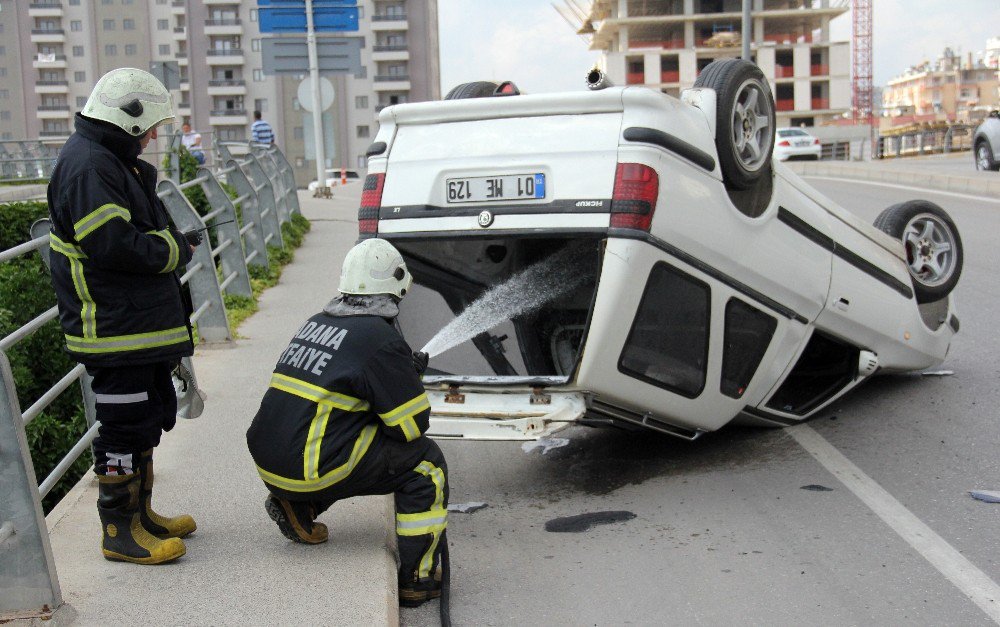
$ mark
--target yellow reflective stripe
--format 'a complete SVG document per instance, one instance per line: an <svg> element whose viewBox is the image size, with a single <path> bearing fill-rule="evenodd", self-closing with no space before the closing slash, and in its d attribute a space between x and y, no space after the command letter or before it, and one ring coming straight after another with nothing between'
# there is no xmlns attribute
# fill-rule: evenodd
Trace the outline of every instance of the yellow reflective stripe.
<svg viewBox="0 0 1000 627"><path fill-rule="evenodd" d="M424 459L413 471L430 478L435 487L435 500L427 514L436 514L439 518L439 522L427 525L423 531L417 531L421 528L406 528L406 533L399 533L400 519L397 514L397 534L402 535L420 535L428 533L433 533L433 539L428 549L422 557L418 569L418 577L428 577L433 564L433 557L441 535L447 525L447 512L443 507L445 479L444 472L432 463Z"/></svg>
<svg viewBox="0 0 1000 627"><path fill-rule="evenodd" d="M325 403L337 409L355 412L369 410L368 402L357 398L331 391L325 389L302 380L277 373L273 373L270 383L270 387L280 390L316 403Z"/></svg>
<svg viewBox="0 0 1000 627"><path fill-rule="evenodd" d="M186 326L164 330L137 334L116 336L94 337L80 337L69 335L65 335L68 350L80 353L99 353L122 352L145 349L179 343L189 340L189 334Z"/></svg>
<svg viewBox="0 0 1000 627"><path fill-rule="evenodd" d="M304 479L318 479L320 455L322 441L331 412L333 408L331 404L318 402L316 414L311 423L304 450Z"/></svg>
<svg viewBox="0 0 1000 627"><path fill-rule="evenodd" d="M117 217L121 218L128 222L131 218L130 212L126 209L113 203L108 203L95 210L74 224L74 230L77 241L79 241L108 221Z"/></svg>
<svg viewBox="0 0 1000 627"><path fill-rule="evenodd" d="M325 489L347 478L367 452L374 438L378 428L376 425L369 425L364 427L355 442L351 453L347 461L329 472L317 478L303 480L286 478L267 471L257 465L258 473L265 482L276 487L293 492L310 492Z"/></svg>
<svg viewBox="0 0 1000 627"><path fill-rule="evenodd" d="M430 533L443 531L446 527L447 523L447 510L440 509L414 514L396 514L396 534L403 536L416 536Z"/></svg>
<svg viewBox="0 0 1000 627"><path fill-rule="evenodd" d="M426 393L422 392L421 394L386 413L378 415L388 427L394 427L398 426L402 430L407 441L411 441L416 439L420 436L420 432L414 418L417 414L430 408L430 404Z"/></svg>
<svg viewBox="0 0 1000 627"><path fill-rule="evenodd" d="M159 273L166 273L171 272L176 269L179 261L179 250L176 242L167 229L160 231L151 231L149 234L158 236L165 240L168 245L169 251L167 264Z"/></svg>
<svg viewBox="0 0 1000 627"><path fill-rule="evenodd" d="M49 244L51 249L67 257L85 259L88 257L81 248L75 245L64 242L53 233L50 232L49 237Z"/></svg>

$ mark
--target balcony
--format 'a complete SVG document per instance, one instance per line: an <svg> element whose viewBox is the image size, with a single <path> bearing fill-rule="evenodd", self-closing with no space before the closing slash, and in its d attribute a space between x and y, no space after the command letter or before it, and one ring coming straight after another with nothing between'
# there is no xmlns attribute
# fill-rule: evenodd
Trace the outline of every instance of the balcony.
<svg viewBox="0 0 1000 627"><path fill-rule="evenodd" d="M829 65L825 64L814 64L810 66L810 76L829 76Z"/></svg>
<svg viewBox="0 0 1000 627"><path fill-rule="evenodd" d="M679 70L669 70L665 71L661 71L661 83L678 83L680 74Z"/></svg>
<svg viewBox="0 0 1000 627"><path fill-rule="evenodd" d="M32 67L36 69L50 70L55 69L65 69L67 66L67 58L65 54L46 55L40 52L32 62Z"/></svg>
<svg viewBox="0 0 1000 627"><path fill-rule="evenodd" d="M175 53L175 55L174 55L176 59L187 59L188 57L188 52L186 51L180 51Z"/></svg>
<svg viewBox="0 0 1000 627"><path fill-rule="evenodd" d="M409 75L375 75L373 87L375 91L408 91L410 88Z"/></svg>
<svg viewBox="0 0 1000 627"><path fill-rule="evenodd" d="M170 13L175 16L186 16L186 4L185 0L173 0L171 4Z"/></svg>
<svg viewBox="0 0 1000 627"><path fill-rule="evenodd" d="M28 13L29 17L41 17L46 18L63 16L63 9L62 2L58 1L34 1L29 3L28 8Z"/></svg>
<svg viewBox="0 0 1000 627"><path fill-rule="evenodd" d="M71 133L67 128L62 130L43 130L39 132L39 137L63 137L68 138Z"/></svg>
<svg viewBox="0 0 1000 627"><path fill-rule="evenodd" d="M35 94L68 94L69 89L67 80L60 79L56 80L48 79L44 79L35 81Z"/></svg>
<svg viewBox="0 0 1000 627"><path fill-rule="evenodd" d="M372 60L376 62L403 61L408 61L410 57L409 51L406 45L377 45L373 47Z"/></svg>
<svg viewBox="0 0 1000 627"><path fill-rule="evenodd" d="M204 21L204 34L210 36L215 35L240 35L244 32L239 18L232 18L230 19L209 19Z"/></svg>
<svg viewBox="0 0 1000 627"><path fill-rule="evenodd" d="M626 75L626 85L640 85L644 84L645 80L644 72L627 72Z"/></svg>
<svg viewBox="0 0 1000 627"><path fill-rule="evenodd" d="M376 14L371 16L372 22L371 29L376 32L387 31L404 31L408 29L407 16L398 14L380 15Z"/></svg>
<svg viewBox="0 0 1000 627"><path fill-rule="evenodd" d="M242 65L246 62L241 48L231 48L229 49L209 49L206 53L207 56L206 61L208 65Z"/></svg>
<svg viewBox="0 0 1000 627"><path fill-rule="evenodd" d="M775 66L775 78L790 78L794 76L794 68L791 66L776 65Z"/></svg>
<svg viewBox="0 0 1000 627"><path fill-rule="evenodd" d="M36 108L38 119L67 119L70 115L70 108L68 104L59 104L53 105L41 105Z"/></svg>
<svg viewBox="0 0 1000 627"><path fill-rule="evenodd" d="M830 103L829 98L815 98L811 98L811 106L812 110L828 110L830 107Z"/></svg>
<svg viewBox="0 0 1000 627"><path fill-rule="evenodd" d="M217 109L210 112L209 124L212 126L243 126L249 123L247 113L245 109Z"/></svg>
<svg viewBox="0 0 1000 627"><path fill-rule="evenodd" d="M787 99L776 99L775 104L776 111L795 111L794 102L794 98L789 98Z"/></svg>
<svg viewBox="0 0 1000 627"><path fill-rule="evenodd" d="M61 43L65 42L65 33L64 29L59 29L46 28L42 29L31 29L31 35L30 40L34 43Z"/></svg>
<svg viewBox="0 0 1000 627"><path fill-rule="evenodd" d="M213 96L245 95L247 92L245 79L213 79L208 81L208 95Z"/></svg>

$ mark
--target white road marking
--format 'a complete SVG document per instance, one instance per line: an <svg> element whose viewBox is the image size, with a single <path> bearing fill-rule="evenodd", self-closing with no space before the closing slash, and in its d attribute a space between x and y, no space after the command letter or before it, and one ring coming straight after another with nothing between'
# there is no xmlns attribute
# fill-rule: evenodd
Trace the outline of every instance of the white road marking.
<svg viewBox="0 0 1000 627"><path fill-rule="evenodd" d="M803 178L866 184L870 185L900 189L916 192L938 194L973 200L996 203L1000 203L1000 199L984 196L980 196L956 192L910 186L863 179L857 179L845 177L824 176L812 175L798 175Z"/></svg>
<svg viewBox="0 0 1000 627"><path fill-rule="evenodd" d="M838 479L903 539L988 615L995 623L1000 624L1000 586L901 504L889 493L848 459L811 427L805 424L786 428L787 432L826 469Z"/></svg>

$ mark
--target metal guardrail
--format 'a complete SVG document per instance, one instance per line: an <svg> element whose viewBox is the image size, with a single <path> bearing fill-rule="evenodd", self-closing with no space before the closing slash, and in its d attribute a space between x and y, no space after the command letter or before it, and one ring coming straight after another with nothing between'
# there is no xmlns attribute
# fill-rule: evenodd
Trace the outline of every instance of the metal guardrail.
<svg viewBox="0 0 1000 627"><path fill-rule="evenodd" d="M891 134L879 135L876 156L881 159L925 155L939 153L964 152L971 152L974 127L964 124L953 124L942 127L930 128L907 128Z"/></svg>
<svg viewBox="0 0 1000 627"><path fill-rule="evenodd" d="M76 365L27 409L21 410L7 351L58 316L57 307L52 307L0 340L0 478L0 604L0 622L9 617L44 616L63 603L41 501L88 448L97 434L95 399L84 365ZM274 146L216 143L224 169L199 168L196 178L182 184L170 179L161 180L156 189L176 226L183 231L214 225L186 267L180 281L189 288L195 308L190 318L201 340L208 343L232 342L222 294L252 295L248 265L269 266L267 245L282 246L281 227L295 213L300 213L291 168L283 154ZM40 484L35 476L24 427L78 380L80 384L88 430ZM0 263L37 251L47 260L49 239L47 234L0 253ZM183 191L200 185L212 209L201 217L188 201ZM236 188L237 198L230 199L222 185L224 180ZM240 145L245 153L234 158L229 148ZM194 374L192 359L184 358L185 366Z"/></svg>

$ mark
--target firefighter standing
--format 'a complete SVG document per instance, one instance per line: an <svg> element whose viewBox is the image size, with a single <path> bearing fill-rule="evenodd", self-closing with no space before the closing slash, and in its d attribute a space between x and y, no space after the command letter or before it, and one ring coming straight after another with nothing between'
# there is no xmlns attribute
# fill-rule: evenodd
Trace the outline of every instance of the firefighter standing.
<svg viewBox="0 0 1000 627"><path fill-rule="evenodd" d="M192 355L193 346L188 317L190 310L175 272L190 260L193 248L170 223L166 210L156 195L156 167L137 159L161 124L174 119L169 93L155 77L141 70L125 68L109 72L98 81L84 108L75 118L75 131L60 152L47 192L51 223L51 273L68 352L88 369L96 397L97 419L101 424L93 445L99 488L98 510L103 529L102 550L107 559L149 564L168 562L185 554L182 538L197 528L189 515L166 518L151 510L153 479L152 452L163 432L174 427L177 403L170 372L181 357Z"/></svg>
<svg viewBox="0 0 1000 627"><path fill-rule="evenodd" d="M427 363L426 354L413 353L392 324L398 313L398 305L413 281L400 254L385 240L369 238L349 251L344 261L338 297L304 323L279 358L268 389L247 434L249 450L270 493L265 502L266 511L286 537L297 542L315 544L327 541L327 527L314 519L338 500L361 495L394 493L399 557L398 579L401 605L413 607L440 595L440 539L446 528L448 493L445 461L438 445L425 436L431 409L419 377Z"/></svg>

